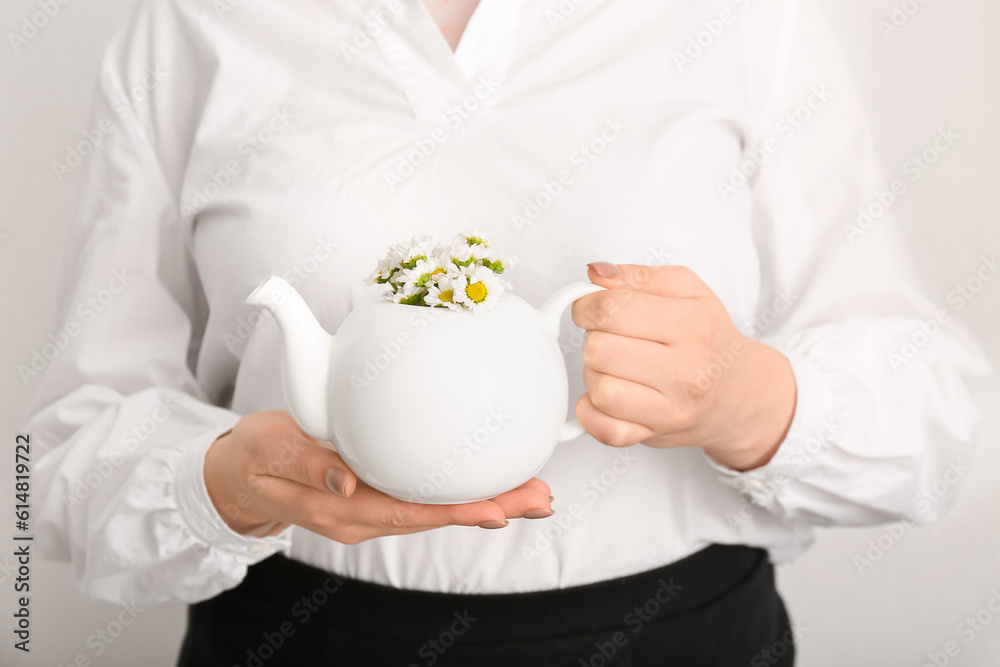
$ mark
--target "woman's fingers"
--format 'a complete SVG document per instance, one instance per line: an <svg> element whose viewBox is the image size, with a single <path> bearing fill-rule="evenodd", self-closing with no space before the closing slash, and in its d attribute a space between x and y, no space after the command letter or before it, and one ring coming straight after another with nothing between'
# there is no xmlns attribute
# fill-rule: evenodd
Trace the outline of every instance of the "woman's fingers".
<svg viewBox="0 0 1000 667"><path fill-rule="evenodd" d="M431 505L394 501L388 519L381 522L381 526L391 528L396 532L414 532L451 525L474 526L493 529L507 526L508 519L527 518L543 518L552 515L549 488L542 482L536 479L513 490L504 493L492 499L470 503L447 505Z"/></svg>
<svg viewBox="0 0 1000 667"><path fill-rule="evenodd" d="M551 497L551 490L547 483L538 478L533 477L518 488L528 487L536 490L541 494L547 497Z"/></svg>
<svg viewBox="0 0 1000 667"><path fill-rule="evenodd" d="M610 416L595 406L588 392L578 400L575 407L575 411L580 424L590 435L603 444L618 447L627 447L637 444L655 435L650 429L638 423Z"/></svg>
<svg viewBox="0 0 1000 667"><path fill-rule="evenodd" d="M600 330L612 333L666 343L665 333L670 330L664 326L662 313L669 300L654 295L624 290L606 290L587 295L574 302L571 308L572 321L578 326L586 330Z"/></svg>
<svg viewBox="0 0 1000 667"><path fill-rule="evenodd" d="M412 532L451 525L476 526L487 528L497 528L505 526L510 518L542 518L551 514L550 490L547 484L535 477L524 484L493 499L470 503L446 505L432 505L406 502L393 499L365 485L358 491L358 496L371 492L392 503L389 516L381 521L381 525L402 532Z"/></svg>
<svg viewBox="0 0 1000 667"><path fill-rule="evenodd" d="M540 480L535 479L531 480L541 484L528 483L498 496L492 500L503 509L508 519L521 518L537 519L546 517L552 514L549 488Z"/></svg>
<svg viewBox="0 0 1000 667"><path fill-rule="evenodd" d="M585 367L583 371L583 379L591 402L596 408L609 417L636 423L653 428L659 425L660 421L668 419L668 413L672 407L666 397L658 391L645 385L604 373Z"/></svg>
<svg viewBox="0 0 1000 667"><path fill-rule="evenodd" d="M658 389L665 385L670 375L672 358L670 347L661 343L592 329L587 334L582 351L583 360L587 368Z"/></svg>
<svg viewBox="0 0 1000 667"><path fill-rule="evenodd" d="M500 527L506 524L506 516L503 508L490 500L469 503L445 505L433 505L397 500L364 485L356 493L367 497L372 496L366 516L372 526L395 532L412 532L451 525L493 527Z"/></svg>
<svg viewBox="0 0 1000 667"><path fill-rule="evenodd" d="M284 477L265 477L258 492L259 501L271 515L285 523L292 523L341 543L352 544L377 536L361 528L353 516L359 508L355 498L343 498L325 490L318 490L310 485L305 485Z"/></svg>
<svg viewBox="0 0 1000 667"><path fill-rule="evenodd" d="M336 452L312 439L292 436L281 440L268 443L258 449L256 466L257 474L272 477L282 477L323 492L331 492L343 497L349 497L355 490L358 480L355 475Z"/></svg>
<svg viewBox="0 0 1000 667"><path fill-rule="evenodd" d="M587 295L574 302L571 309L572 319L577 326L589 331L596 330L671 345L683 340L691 329L698 331L703 328L707 310L698 300L687 298L671 298L623 289L611 289Z"/></svg>
<svg viewBox="0 0 1000 667"><path fill-rule="evenodd" d="M414 533L452 525L500 528L507 525L507 519L529 515L539 519L550 514L549 487L539 480L534 480L493 500L451 505L430 505L397 500L359 481L351 498L342 498L284 478L270 478L260 493L271 513L283 521L296 524L340 542L350 544L385 535Z"/></svg>

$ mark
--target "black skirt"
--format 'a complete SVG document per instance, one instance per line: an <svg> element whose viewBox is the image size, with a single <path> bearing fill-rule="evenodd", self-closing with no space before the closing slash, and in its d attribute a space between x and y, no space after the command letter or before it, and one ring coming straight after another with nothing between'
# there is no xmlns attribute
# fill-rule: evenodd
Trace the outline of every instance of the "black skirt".
<svg viewBox="0 0 1000 667"><path fill-rule="evenodd" d="M792 666L794 659L794 639L784 605L774 585L774 570L763 550L746 547L713 545L683 560L647 572L582 586L517 594L446 594L397 589L346 578L276 555L252 567L240 586L190 607L179 667L384 666L412 667L457 665L475 667L545 665L573 667L718 666Z"/></svg>

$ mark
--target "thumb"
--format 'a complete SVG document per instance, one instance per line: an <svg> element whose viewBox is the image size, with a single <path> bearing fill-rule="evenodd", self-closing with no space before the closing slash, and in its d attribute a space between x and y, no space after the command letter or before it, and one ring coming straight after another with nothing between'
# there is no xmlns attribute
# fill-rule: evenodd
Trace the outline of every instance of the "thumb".
<svg viewBox="0 0 1000 667"><path fill-rule="evenodd" d="M357 487L358 481L357 477L336 452L318 443L314 442L305 444L297 454L294 461L285 471L284 477L327 493L331 492L343 497L350 497Z"/></svg>

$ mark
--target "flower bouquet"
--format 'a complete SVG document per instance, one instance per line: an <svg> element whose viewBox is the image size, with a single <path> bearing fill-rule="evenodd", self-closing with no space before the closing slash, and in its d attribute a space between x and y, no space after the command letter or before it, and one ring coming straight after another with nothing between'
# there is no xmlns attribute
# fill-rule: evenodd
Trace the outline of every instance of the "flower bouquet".
<svg viewBox="0 0 1000 667"><path fill-rule="evenodd" d="M481 235L473 231L458 234L449 245L439 244L433 235L416 236L407 244L393 244L366 282L372 284L390 286L384 295L386 300L401 304L471 311L474 315L482 315L494 309L505 293L511 291L511 285L500 278L505 268L502 253L491 247L490 242Z"/></svg>

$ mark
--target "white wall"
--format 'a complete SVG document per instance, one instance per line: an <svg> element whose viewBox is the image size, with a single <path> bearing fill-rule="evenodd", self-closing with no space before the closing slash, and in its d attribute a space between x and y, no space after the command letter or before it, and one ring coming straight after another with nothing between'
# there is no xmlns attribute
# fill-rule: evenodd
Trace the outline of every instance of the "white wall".
<svg viewBox="0 0 1000 667"><path fill-rule="evenodd" d="M1000 253L1000 233L994 189L1000 176L1000 132L995 121L1000 117L1000 57L995 30L1000 27L1000 4L994 0L926 1L904 27L884 40L875 22L891 13L894 0L842 0L825 8L858 75L875 126L878 147L889 175L898 173L909 156L929 146L938 127L953 126L962 138L894 207L921 265L929 293L943 305L946 292L972 273L983 254ZM1000 453L994 445L1000 433L1000 418L989 414L977 463L954 510L936 526L907 530L875 566L859 575L852 560L883 534L884 528L825 531L811 552L779 573L781 588L797 621L806 629L800 640L803 667L924 665L927 651L942 651L947 641L956 640L960 651L948 664L971 666L1000 665L1000 618L966 641L955 626L984 607L995 590L1000 590ZM135 0L72 0L16 55L9 46L6 32L19 29L22 18L37 10L36 0L4 0L0 12L0 156L0 279L5 284L0 349L6 371L0 379L0 436L9 448L24 417L31 387L25 388L13 369L49 334L59 262L77 183L73 176L59 184L49 167L86 128L88 103L101 47ZM0 664L65 665L82 652L97 665L172 665L184 622L182 605L145 609L136 622L98 658L86 639L118 616L116 607L79 598L69 566L34 560L33 650L29 657L12 650L9 629L14 596L6 547L0 549ZM1000 279L957 315L981 339L994 363L1000 368ZM11 499L11 456L0 457L0 498ZM995 388L989 403L996 407L1000 392Z"/></svg>
<svg viewBox="0 0 1000 667"><path fill-rule="evenodd" d="M931 297L946 308L945 294L974 272L982 255L1000 254L1000 206L997 201L1000 100L1000 54L995 33L1000 26L1000 3L990 0L955 2L927 1L902 29L883 39L875 22L889 16L897 0L842 0L824 3L866 96L883 165L890 178L898 175L908 157L929 146L938 127L951 126L962 136L893 209L907 233ZM860 574L852 561L887 532L885 528L822 531L813 550L779 574L781 589L794 614L809 630L802 638L803 666L828 667L836 665L922 665L929 663L928 652L939 652L953 639L961 651L947 664L982 667L1000 664L1000 617L973 635L956 635L958 625L984 608L995 590L1000 593L1000 453L996 446L1000 432L999 390L994 386L974 468L953 510L937 525L907 530L875 566ZM956 317L968 326L985 347L995 367L1000 359L1000 283L992 282Z"/></svg>

